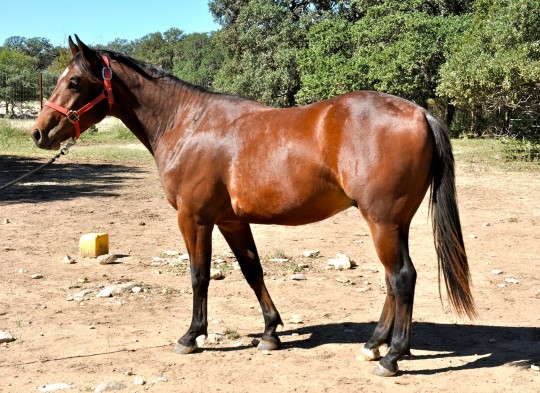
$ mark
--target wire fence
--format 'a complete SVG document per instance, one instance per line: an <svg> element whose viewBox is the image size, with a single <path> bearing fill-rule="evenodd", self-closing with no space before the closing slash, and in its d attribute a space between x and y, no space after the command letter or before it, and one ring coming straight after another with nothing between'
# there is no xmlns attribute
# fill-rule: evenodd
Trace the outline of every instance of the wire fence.
<svg viewBox="0 0 540 393"><path fill-rule="evenodd" d="M6 75L0 75L0 118L32 118L37 116L41 107L41 102L50 95L56 84L58 75L42 72L29 73Z"/></svg>

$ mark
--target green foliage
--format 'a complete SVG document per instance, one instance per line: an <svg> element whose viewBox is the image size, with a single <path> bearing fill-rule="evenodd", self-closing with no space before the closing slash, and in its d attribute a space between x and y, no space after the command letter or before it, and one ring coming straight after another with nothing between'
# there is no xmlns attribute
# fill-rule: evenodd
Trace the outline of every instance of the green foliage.
<svg viewBox="0 0 540 393"><path fill-rule="evenodd" d="M302 105L350 91L365 88L361 81L362 70L354 65L353 55L354 49L353 38L351 32L351 23L339 17L332 17L322 21L311 28L307 37L309 44L308 48L301 50L298 55L298 69L300 74L301 88L296 96L297 102Z"/></svg>
<svg viewBox="0 0 540 393"><path fill-rule="evenodd" d="M253 0L244 2L229 10L224 5L230 2L214 0L210 3L211 9L219 8L222 13L217 15L217 19L221 21L222 27L217 37L227 50L227 57L216 77L215 87L220 90L247 96L267 104L277 106L290 106L295 104L295 95L299 88L299 77L296 65L296 53L301 46L306 33L306 26L296 19L296 15L290 12L288 8L277 1L267 0Z"/></svg>
<svg viewBox="0 0 540 393"><path fill-rule="evenodd" d="M212 88L216 74L221 67L225 57L225 48L218 42L216 34L196 33L185 36L179 45L174 61L173 73L180 78L186 81L208 88Z"/></svg>
<svg viewBox="0 0 540 393"><path fill-rule="evenodd" d="M6 106L6 113L10 114L9 105L11 105L11 111L16 101L19 102L24 98L22 95L24 91L32 86L32 76L35 75L34 70L36 63L35 59L23 53L13 50L0 48L0 101L4 101Z"/></svg>
<svg viewBox="0 0 540 393"><path fill-rule="evenodd" d="M6 39L2 48L20 53L32 58L35 62L35 69L40 70L45 70L58 55L58 54L61 49L53 46L48 39L40 37L28 38L17 36L13 36Z"/></svg>
<svg viewBox="0 0 540 393"><path fill-rule="evenodd" d="M537 24L540 19L540 5L537 0L518 0L514 1L488 0L477 0L474 17L470 18L469 26L465 34L456 37L450 56L445 64L441 66L441 76L438 88L439 95L449 97L456 105L475 113L476 117L484 119L483 124L495 132L508 132L511 118L518 117L524 112L534 112L540 119L540 31Z"/></svg>
<svg viewBox="0 0 540 393"><path fill-rule="evenodd" d="M158 66L168 72L173 72L174 60L178 51L178 48L184 36L183 30L172 28L162 33L159 32L148 34L134 42L133 57L148 63Z"/></svg>
<svg viewBox="0 0 540 393"><path fill-rule="evenodd" d="M540 141L532 141L521 138L506 138L502 140L503 146L504 157L506 161L520 161L527 162L536 163L540 164Z"/></svg>

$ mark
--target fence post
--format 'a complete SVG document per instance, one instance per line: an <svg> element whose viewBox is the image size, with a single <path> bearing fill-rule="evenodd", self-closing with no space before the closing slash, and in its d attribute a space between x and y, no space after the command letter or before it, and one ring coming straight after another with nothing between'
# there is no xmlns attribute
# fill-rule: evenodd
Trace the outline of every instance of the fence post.
<svg viewBox="0 0 540 393"><path fill-rule="evenodd" d="M39 74L39 89L40 95L39 93L40 101L40 111L43 107L43 74L41 71Z"/></svg>

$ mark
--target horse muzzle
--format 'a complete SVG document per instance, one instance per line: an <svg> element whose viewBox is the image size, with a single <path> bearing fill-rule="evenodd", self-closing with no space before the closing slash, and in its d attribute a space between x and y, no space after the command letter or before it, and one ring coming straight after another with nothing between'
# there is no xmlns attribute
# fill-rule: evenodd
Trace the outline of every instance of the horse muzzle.
<svg viewBox="0 0 540 393"><path fill-rule="evenodd" d="M61 143L61 141L57 141L58 138L50 138L46 135L38 128L34 128L34 129L31 133L31 137L38 148L49 150L59 150Z"/></svg>

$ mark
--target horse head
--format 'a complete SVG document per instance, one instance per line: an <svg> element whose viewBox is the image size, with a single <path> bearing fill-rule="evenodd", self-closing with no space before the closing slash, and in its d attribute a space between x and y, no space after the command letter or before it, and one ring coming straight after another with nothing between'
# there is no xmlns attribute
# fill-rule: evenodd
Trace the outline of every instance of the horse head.
<svg viewBox="0 0 540 393"><path fill-rule="evenodd" d="M96 51L89 48L75 35L76 45L69 36L69 44L72 54L72 60L60 77L51 95L43 107L31 131L31 135L38 147L45 149L58 150L62 142L70 138L78 138L82 132L101 121L108 113L113 103L110 81L112 74L107 58L99 55Z"/></svg>

